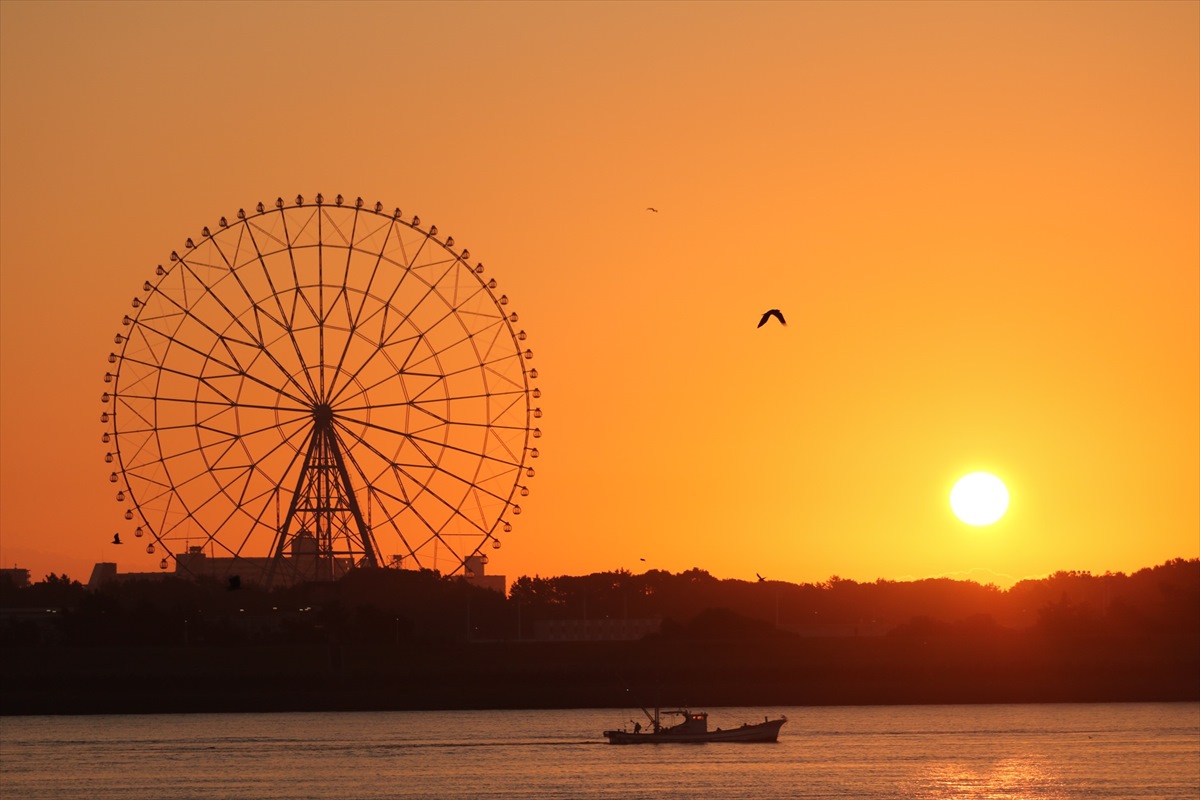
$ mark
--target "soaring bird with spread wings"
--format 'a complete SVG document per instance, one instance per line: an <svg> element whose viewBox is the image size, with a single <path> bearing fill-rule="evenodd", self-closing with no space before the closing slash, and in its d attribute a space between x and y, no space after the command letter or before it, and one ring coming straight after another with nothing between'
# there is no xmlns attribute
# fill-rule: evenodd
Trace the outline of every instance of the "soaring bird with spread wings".
<svg viewBox="0 0 1200 800"><path fill-rule="evenodd" d="M782 313L777 309L770 309L763 314L757 326L760 328L767 323L770 318L774 317L778 319L780 323L786 326L786 321Z"/></svg>

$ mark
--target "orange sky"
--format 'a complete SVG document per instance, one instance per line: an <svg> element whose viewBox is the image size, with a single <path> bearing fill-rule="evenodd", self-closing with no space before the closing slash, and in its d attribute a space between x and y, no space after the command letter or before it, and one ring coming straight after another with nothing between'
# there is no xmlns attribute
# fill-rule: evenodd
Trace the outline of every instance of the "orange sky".
<svg viewBox="0 0 1200 800"><path fill-rule="evenodd" d="M126 524L107 478L99 402L113 334L156 263L219 217L282 196L344 193L420 214L489 266L528 329L544 395L540 468L521 517L488 569L508 576L701 567L720 577L810 581L963 575L1001 583L1062 569L1129 571L1200 551L1200 3L24 3L0 3L0 493L0 563L87 579L93 561L117 559L121 571L155 570L158 557L107 544ZM973 529L953 519L946 498L956 477L981 468L1007 481L1013 504L1000 524ZM759 313L774 305L788 314L788 327L754 328Z"/></svg>

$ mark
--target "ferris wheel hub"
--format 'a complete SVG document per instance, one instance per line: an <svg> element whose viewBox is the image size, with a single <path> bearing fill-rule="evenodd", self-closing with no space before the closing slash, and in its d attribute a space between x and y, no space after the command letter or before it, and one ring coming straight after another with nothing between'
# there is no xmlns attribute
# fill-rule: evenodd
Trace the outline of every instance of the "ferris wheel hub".
<svg viewBox="0 0 1200 800"><path fill-rule="evenodd" d="M317 403L313 409L313 415L314 421L318 426L326 427L332 424L334 414L332 406L328 403Z"/></svg>

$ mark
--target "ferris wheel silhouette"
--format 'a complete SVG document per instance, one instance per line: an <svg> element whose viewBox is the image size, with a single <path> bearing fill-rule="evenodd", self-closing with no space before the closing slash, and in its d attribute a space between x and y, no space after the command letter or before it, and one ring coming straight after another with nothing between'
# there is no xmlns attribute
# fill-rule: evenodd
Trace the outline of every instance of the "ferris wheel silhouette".
<svg viewBox="0 0 1200 800"><path fill-rule="evenodd" d="M236 576L269 585L337 578L358 567L387 565L462 573L511 529L538 454L537 370L508 298L453 239L381 205L318 196L239 212L192 238L144 283L115 339L103 400L111 477L136 537L148 537L147 552L163 551L160 568L227 579Z"/></svg>

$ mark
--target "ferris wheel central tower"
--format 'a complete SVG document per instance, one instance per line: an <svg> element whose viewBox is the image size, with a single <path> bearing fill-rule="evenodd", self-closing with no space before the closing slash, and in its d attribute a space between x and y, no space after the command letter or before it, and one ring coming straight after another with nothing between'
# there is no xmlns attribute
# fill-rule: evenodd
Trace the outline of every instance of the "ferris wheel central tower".
<svg viewBox="0 0 1200 800"><path fill-rule="evenodd" d="M291 572L291 579L332 580L354 567L367 566L374 567L383 566L379 551L357 501L334 428L334 414L328 403L320 403L313 409L314 424L296 489L275 545L268 583L272 582L276 571L282 569ZM303 563L312 563L314 574L303 575ZM305 562L298 557L303 554L312 556Z"/></svg>

